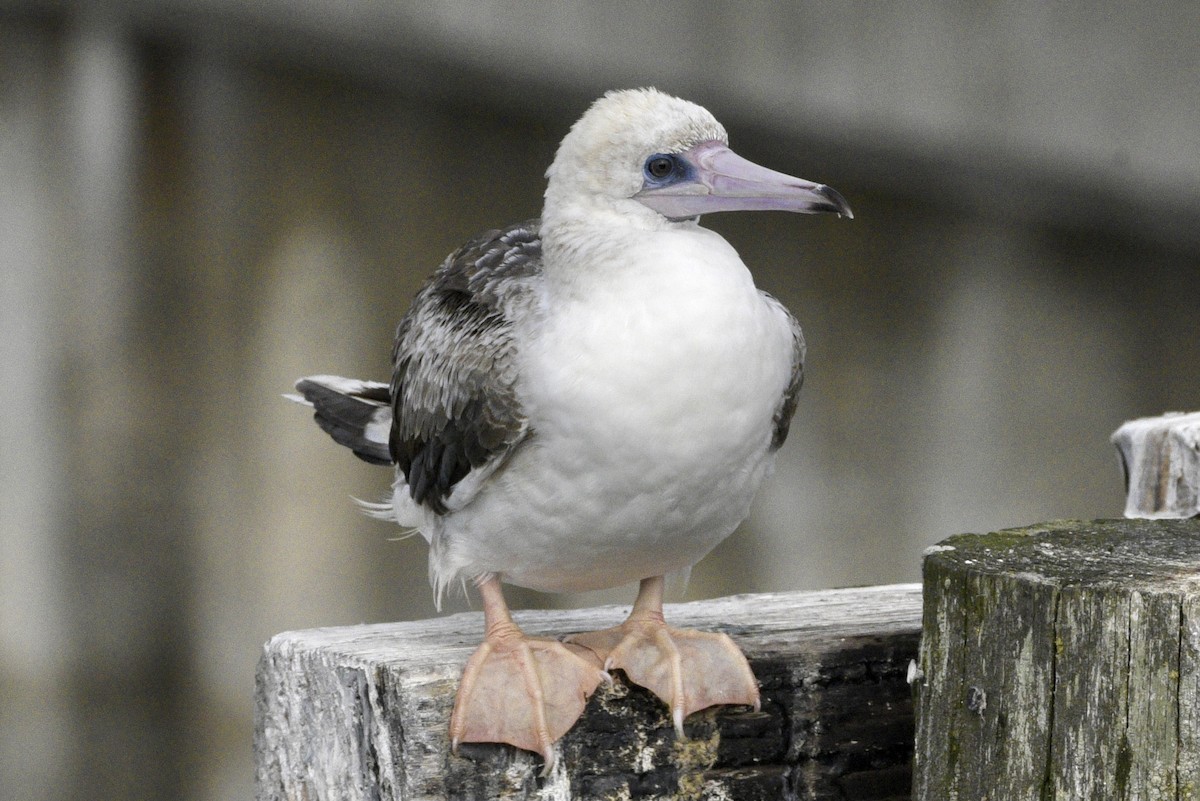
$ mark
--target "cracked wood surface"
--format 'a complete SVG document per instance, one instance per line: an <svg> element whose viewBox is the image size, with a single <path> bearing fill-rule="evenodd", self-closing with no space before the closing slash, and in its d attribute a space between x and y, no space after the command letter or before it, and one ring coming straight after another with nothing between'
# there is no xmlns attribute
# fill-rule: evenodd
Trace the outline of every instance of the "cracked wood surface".
<svg viewBox="0 0 1200 801"><path fill-rule="evenodd" d="M953 536L928 550L924 565L924 636L915 691L918 719L913 796L917 801L1067 799L1200 799L1200 520L1061 521L989 534Z"/></svg>
<svg viewBox="0 0 1200 801"><path fill-rule="evenodd" d="M448 719L461 668L482 635L482 615L469 613L416 622L321 629L280 634L267 643L257 676L255 745L259 799L649 799L872 799L894 801L909 798L913 730L911 696L904 680L909 662L918 653L920 593L916 584L857 589L739 596L665 607L672 625L728 632L746 652L762 689L762 712L730 707L703 711L687 718L687 742L677 742L665 706L644 690L617 679L592 697L581 721L559 742L557 766L548 778L540 779L541 759L508 746L467 744L453 757L448 750ZM516 622L532 634L555 636L614 625L624 619L629 607L614 606L583 610L515 613Z"/></svg>

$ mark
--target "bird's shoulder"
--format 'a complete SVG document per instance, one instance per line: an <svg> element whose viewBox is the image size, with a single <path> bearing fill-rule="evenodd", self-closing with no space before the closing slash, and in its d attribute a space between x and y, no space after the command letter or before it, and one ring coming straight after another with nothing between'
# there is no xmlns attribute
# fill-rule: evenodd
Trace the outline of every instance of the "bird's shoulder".
<svg viewBox="0 0 1200 801"><path fill-rule="evenodd" d="M478 235L451 254L423 286L398 328L393 353L391 454L404 476L413 501L441 514L461 505L487 475L499 467L528 433L527 420L517 394L516 342L513 335L513 315L529 302L532 287L541 275L542 248L537 219Z"/></svg>
<svg viewBox="0 0 1200 801"><path fill-rule="evenodd" d="M475 303L491 307L501 307L506 300L505 296L514 286L541 274L542 246L539 219L532 219L500 229L489 230L475 237L450 254L429 280L420 295L434 296L448 293L465 295Z"/></svg>

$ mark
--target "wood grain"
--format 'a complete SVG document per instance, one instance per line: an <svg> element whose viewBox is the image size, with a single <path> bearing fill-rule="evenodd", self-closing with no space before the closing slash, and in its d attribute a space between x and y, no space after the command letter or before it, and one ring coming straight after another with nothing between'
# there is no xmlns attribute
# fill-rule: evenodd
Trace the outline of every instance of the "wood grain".
<svg viewBox="0 0 1200 801"><path fill-rule="evenodd" d="M924 638L916 687L918 718L913 798L928 801L956 798L1021 799L1196 799L1200 758L1196 733L1200 642L1200 521L1117 520L1113 521L1064 521L982 535L957 535L930 549L925 560Z"/></svg>
<svg viewBox="0 0 1200 801"><path fill-rule="evenodd" d="M1189 518L1200 514L1200 413L1172 413L1157 417L1136 419L1125 423L1110 438L1118 450L1126 481L1127 499L1124 516L1134 518Z"/></svg>
<svg viewBox="0 0 1200 801"><path fill-rule="evenodd" d="M906 672L918 646L920 594L916 584L860 589L744 596L667 606L666 617L673 625L728 632L746 652L763 690L762 711L728 708L698 712L686 721L687 741L676 741L665 706L643 689L618 680L594 694L579 724L559 743L558 765L548 778L540 779L541 758L503 745L463 745L457 757L448 753L448 716L462 666L482 635L482 616L476 612L417 622L309 630L278 635L268 642L258 671L256 752L259 799L698 798L908 799L913 722ZM555 636L614 625L629 609L603 606L588 610L516 613L517 622L530 633Z"/></svg>

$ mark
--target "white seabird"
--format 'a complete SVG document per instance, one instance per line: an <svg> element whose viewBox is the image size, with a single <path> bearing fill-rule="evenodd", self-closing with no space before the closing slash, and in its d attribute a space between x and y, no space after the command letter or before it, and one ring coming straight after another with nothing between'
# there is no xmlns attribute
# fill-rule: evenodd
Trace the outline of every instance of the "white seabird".
<svg viewBox="0 0 1200 801"><path fill-rule="evenodd" d="M758 704L758 688L744 656L726 635L676 630L662 621L663 576L690 568L740 524L788 432L803 374L804 342L799 324L777 300L757 289L737 253L721 236L698 225L699 215L717 211L770 209L852 216L846 201L833 189L756 166L729 150L725 129L701 106L649 89L610 92L593 104L565 137L549 170L542 218L486 233L451 254L418 294L397 330L390 385L317 375L296 383L322 428L367 461L397 466L393 497L375 512L417 529L430 542L430 579L439 598L449 584L470 579L482 593L486 638L465 667L451 721L451 741L505 742L543 754L550 769L553 743L572 726L606 670L619 669L668 703L679 736L685 715L714 704ZM501 581L545 591L581 591L635 582L641 585L631 615L621 626L557 641L528 637L514 625L502 594Z"/></svg>

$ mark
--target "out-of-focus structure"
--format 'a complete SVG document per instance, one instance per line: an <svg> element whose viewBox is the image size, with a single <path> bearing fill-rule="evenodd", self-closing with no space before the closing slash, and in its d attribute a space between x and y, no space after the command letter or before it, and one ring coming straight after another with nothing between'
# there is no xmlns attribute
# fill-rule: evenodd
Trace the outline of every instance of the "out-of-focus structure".
<svg viewBox="0 0 1200 801"><path fill-rule="evenodd" d="M251 683L261 641L281 629L433 615L422 543L359 515L348 496L381 497L389 472L354 462L279 397L297 376L321 372L387 377L391 330L421 281L448 252L477 231L538 214L544 171L563 132L604 89L650 84L707 105L746 156L838 187L856 210L853 222L764 215L708 219L806 325L810 370L791 438L749 524L695 569L688 596L914 580L922 547L950 534L1057 518L1119 515L1124 497L1108 434L1124 419L1200 403L1200 7L1184 2L1154 6L920 2L881 5L678 2L667 4L133 0L87 3L10 1L0 5L0 602L0 798L245 798L251 793ZM608 596L548 598L525 594L515 604L591 603Z"/></svg>

